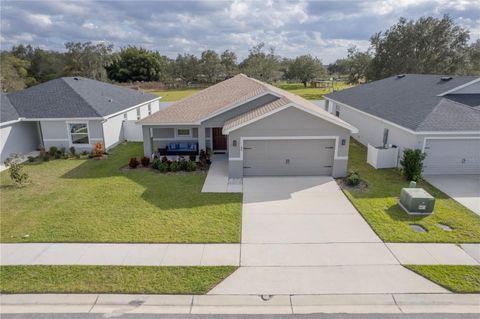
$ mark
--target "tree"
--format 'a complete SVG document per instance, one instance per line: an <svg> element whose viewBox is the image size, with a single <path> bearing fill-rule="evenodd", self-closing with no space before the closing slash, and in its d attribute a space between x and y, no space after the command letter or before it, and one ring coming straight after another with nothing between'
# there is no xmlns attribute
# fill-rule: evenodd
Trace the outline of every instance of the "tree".
<svg viewBox="0 0 480 319"><path fill-rule="evenodd" d="M279 58L276 56L273 48L271 48L267 51L264 43L260 43L249 50L249 54L246 59L241 62L239 66L242 72L249 76L265 82L273 82L281 77L281 73L279 70L280 65L279 62Z"/></svg>
<svg viewBox="0 0 480 319"><path fill-rule="evenodd" d="M466 68L463 73L465 74L474 75L480 75L480 39L477 40L477 41L471 44L467 51L467 56L468 56L467 60L465 64Z"/></svg>
<svg viewBox="0 0 480 319"><path fill-rule="evenodd" d="M66 75L70 75L65 73L67 66L66 62L65 55L61 53L53 51L46 51L36 47L30 55L30 67L28 72L30 76L34 78L36 82L40 83Z"/></svg>
<svg viewBox="0 0 480 319"><path fill-rule="evenodd" d="M231 51L227 50L221 54L221 63L224 69L225 73L225 77L228 78L232 77L238 73L237 57L235 53Z"/></svg>
<svg viewBox="0 0 480 319"><path fill-rule="evenodd" d="M202 74L204 78L207 83L212 84L216 83L220 79L225 79L225 71L224 67L221 62L219 55L215 51L211 50L207 50L202 52L200 62L200 69Z"/></svg>
<svg viewBox="0 0 480 319"><path fill-rule="evenodd" d="M88 42L83 43L67 42L65 46L67 50L66 55L67 64L66 73L70 75L75 75L82 76L98 80L107 80L107 73L105 67L109 65L111 61L111 54L113 49L113 45L107 45L103 43L95 44Z"/></svg>
<svg viewBox="0 0 480 319"><path fill-rule="evenodd" d="M166 75L166 58L162 56L157 52L152 51L142 48L138 48L133 46L124 48L116 55L115 55L111 64L105 67L108 75L109 79L120 82L137 81L157 81L165 79Z"/></svg>
<svg viewBox="0 0 480 319"><path fill-rule="evenodd" d="M327 73L319 59L310 55L303 55L294 59L289 65L288 69L287 78L292 79L300 80L306 88L308 82Z"/></svg>
<svg viewBox="0 0 480 319"><path fill-rule="evenodd" d="M180 80L186 85L197 80L200 72L200 63L197 57L191 54L185 54L181 55L179 54L176 59L172 63L171 70L172 78Z"/></svg>
<svg viewBox="0 0 480 319"><path fill-rule="evenodd" d="M28 74L28 69L30 66L30 62L26 60L18 58L9 52L0 52L0 87L2 92L11 92L23 89L36 81L32 78Z"/></svg>
<svg viewBox="0 0 480 319"><path fill-rule="evenodd" d="M374 56L368 74L369 79L380 79L397 74L408 73L454 74L461 70L467 50L467 43L469 39L469 31L455 24L449 16L445 15L442 19L430 17L424 17L414 21L408 21L404 18L400 18L398 22L386 31L375 34L371 39Z"/></svg>
<svg viewBox="0 0 480 319"><path fill-rule="evenodd" d="M357 84L365 80L368 71L371 63L372 58L369 51L362 52L356 47L352 47L348 49L347 58L341 61L341 67L345 68L347 72L348 76L348 83L353 84Z"/></svg>

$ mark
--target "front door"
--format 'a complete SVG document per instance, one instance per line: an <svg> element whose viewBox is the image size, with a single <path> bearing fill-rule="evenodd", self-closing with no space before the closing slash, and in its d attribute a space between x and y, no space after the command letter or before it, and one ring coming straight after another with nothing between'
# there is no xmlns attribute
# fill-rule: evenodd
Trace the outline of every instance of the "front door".
<svg viewBox="0 0 480 319"><path fill-rule="evenodd" d="M213 142L213 150L227 150L227 136L222 134L222 128L212 128Z"/></svg>

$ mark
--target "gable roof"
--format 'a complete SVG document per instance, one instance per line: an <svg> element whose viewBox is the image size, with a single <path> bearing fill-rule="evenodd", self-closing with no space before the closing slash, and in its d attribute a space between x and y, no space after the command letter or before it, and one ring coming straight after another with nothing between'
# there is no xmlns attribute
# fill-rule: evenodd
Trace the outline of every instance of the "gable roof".
<svg viewBox="0 0 480 319"><path fill-rule="evenodd" d="M246 122L252 121L265 115L288 104L295 104L305 111L312 113L338 125L342 126L352 131L357 131L354 127L309 101L299 96L283 90L271 85L249 77L243 74L238 74L236 76L219 83L188 97L139 121L141 124L199 124L204 120L225 111L241 105L252 99L257 98L264 94L272 94L278 96L278 99L245 113L239 115L225 122L223 130L226 132L230 131Z"/></svg>
<svg viewBox="0 0 480 319"><path fill-rule="evenodd" d="M341 91L330 93L325 97L378 117L414 131L475 131L480 130L479 111L473 104L480 103L480 94L472 94L466 97L460 97L454 94L441 95L480 78L472 76L454 76L448 81L441 80L441 75L407 74L403 77L394 76L381 80L372 82ZM463 118L472 120L463 121Z"/></svg>
<svg viewBox="0 0 480 319"><path fill-rule="evenodd" d="M124 110L142 103L154 100L159 98L158 96L122 87L107 83L80 77L65 77L56 79L31 87L24 90L7 94L9 100L16 111L21 117L28 119L55 118L101 118Z"/></svg>
<svg viewBox="0 0 480 319"><path fill-rule="evenodd" d="M169 107L144 118L139 122L144 124L151 123L184 123L186 124L199 122L211 115L221 111L227 109L231 106L245 102L268 91L265 86L252 80L243 74L239 74L231 78L204 89L175 103Z"/></svg>
<svg viewBox="0 0 480 319"><path fill-rule="evenodd" d="M0 103L1 107L0 112L1 123L3 123L20 120L19 119L20 117L8 98L7 94L3 93L0 93L0 98L1 96Z"/></svg>

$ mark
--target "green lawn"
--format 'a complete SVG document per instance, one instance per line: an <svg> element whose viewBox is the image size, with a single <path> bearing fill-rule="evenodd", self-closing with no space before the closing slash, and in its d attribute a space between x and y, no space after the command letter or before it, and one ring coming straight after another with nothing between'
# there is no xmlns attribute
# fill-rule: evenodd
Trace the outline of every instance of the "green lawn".
<svg viewBox="0 0 480 319"><path fill-rule="evenodd" d="M146 171L139 169L123 173L119 168L126 165L130 157L143 154L143 143L129 143L115 147L107 160L55 160L24 165L31 177L32 184L19 188L12 186L7 170L0 174L1 207L0 218L1 242L169 242L186 243L239 242L241 222L241 194L223 193L200 193L206 174L202 173L193 175L165 175L153 170Z"/></svg>
<svg viewBox="0 0 480 319"><path fill-rule="evenodd" d="M280 88L289 91L310 100L316 100L323 99L323 95L333 92L331 88L304 88L303 84L299 83L284 83L277 86ZM162 96L161 102L165 102L176 101L182 99L199 91L201 89L171 89L167 90L159 90L149 92L156 95ZM336 82L335 85L335 90L343 90L352 86L342 82Z"/></svg>
<svg viewBox="0 0 480 319"><path fill-rule="evenodd" d="M162 90L150 91L150 93L158 95L162 97L160 101L163 102L168 102L180 100L197 92L201 90L199 89L170 89L168 90Z"/></svg>
<svg viewBox="0 0 480 319"><path fill-rule="evenodd" d="M407 268L415 272L453 292L458 293L480 293L480 266L452 265L406 265Z"/></svg>
<svg viewBox="0 0 480 319"><path fill-rule="evenodd" d="M219 267L166 267L144 266L40 266L0 266L0 293L118 293L141 294L204 294L234 271L236 267L225 266Z"/></svg>
<svg viewBox="0 0 480 319"><path fill-rule="evenodd" d="M411 216L404 212L398 205L398 198L402 187L408 186L408 182L403 177L397 169L384 169L376 170L366 163L366 148L352 138L350 145L348 170L357 170L360 174L361 178L368 183L368 188L361 190L343 189L347 196L378 235L386 242L427 242L476 243L480 242L480 217L426 182L420 182L417 187L422 187L436 198L434 213L429 216ZM412 223L420 224L429 231L425 233L415 233L408 225ZM446 231L437 226L438 222L452 227L453 231Z"/></svg>

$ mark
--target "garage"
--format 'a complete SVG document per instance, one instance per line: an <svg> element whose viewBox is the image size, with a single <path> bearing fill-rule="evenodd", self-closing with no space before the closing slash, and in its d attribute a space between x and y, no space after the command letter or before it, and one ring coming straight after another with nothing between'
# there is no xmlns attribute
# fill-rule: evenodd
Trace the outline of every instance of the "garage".
<svg viewBox="0 0 480 319"><path fill-rule="evenodd" d="M466 139L457 138L453 139L435 139L427 138L426 140L424 152L426 153L426 157L424 161L424 175L447 174L480 174L480 139L476 138Z"/></svg>
<svg viewBox="0 0 480 319"><path fill-rule="evenodd" d="M335 140L331 139L298 139L293 140L245 140L243 143L243 176L297 176L332 175L332 171L334 160L335 144Z"/></svg>

